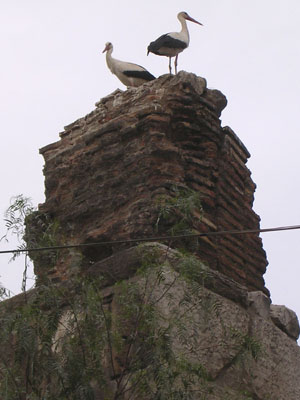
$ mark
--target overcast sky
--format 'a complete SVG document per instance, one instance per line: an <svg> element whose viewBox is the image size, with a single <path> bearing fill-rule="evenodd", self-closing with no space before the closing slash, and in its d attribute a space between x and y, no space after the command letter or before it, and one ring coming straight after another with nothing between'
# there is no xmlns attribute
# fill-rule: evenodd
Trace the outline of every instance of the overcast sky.
<svg viewBox="0 0 300 400"><path fill-rule="evenodd" d="M1 183L0 212L2 216L12 196L20 194L32 198L34 205L44 201L43 159L38 153L39 148L58 140L63 127L90 112L98 100L118 88L126 89L107 68L102 51L106 42L111 41L114 45L114 56L119 59L139 63L157 76L168 72L168 59L151 54L146 57L148 43L164 33L181 30L176 16L179 11L186 11L205 26L188 23L191 38L190 47L180 55L178 68L194 73L207 79L208 87L221 90L228 98L228 105L221 116L223 126L230 125L252 154L248 164L257 187L254 209L261 216L261 228L300 224L299 199L300 195L299 180L300 160L299 155L300 80L300 4L298 0L184 0L154 0L147 2L134 0L105 2L100 0L0 0L0 40L1 48L0 81L1 154L0 159ZM284 304L300 314L299 280L300 276L300 231L262 234L263 242L269 261L266 283L275 304ZM0 281L15 293L20 291L23 259L8 264L8 256L1 255ZM0 219L0 235L6 231ZM13 240L8 246L15 247ZM1 249L8 247L2 242Z"/></svg>

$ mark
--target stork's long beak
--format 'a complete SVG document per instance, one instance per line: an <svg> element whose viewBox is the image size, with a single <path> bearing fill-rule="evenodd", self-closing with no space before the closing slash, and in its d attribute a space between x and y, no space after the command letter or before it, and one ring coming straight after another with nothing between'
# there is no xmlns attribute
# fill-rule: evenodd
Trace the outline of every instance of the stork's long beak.
<svg viewBox="0 0 300 400"><path fill-rule="evenodd" d="M185 18L190 21L200 25L203 26L203 24L199 22L192 18L193 17L188 16L188 17Z"/></svg>

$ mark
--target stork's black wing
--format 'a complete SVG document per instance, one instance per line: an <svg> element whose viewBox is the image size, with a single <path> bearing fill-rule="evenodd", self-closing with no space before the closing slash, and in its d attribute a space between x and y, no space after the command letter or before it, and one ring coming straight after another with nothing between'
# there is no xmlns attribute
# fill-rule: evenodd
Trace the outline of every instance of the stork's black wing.
<svg viewBox="0 0 300 400"><path fill-rule="evenodd" d="M165 34L161 36L156 40L150 43L148 47L148 55L150 51L151 52L155 54L160 55L159 50L160 49L164 47L166 48L179 49L184 49L188 46L187 45L186 43L180 40L173 38L168 34Z"/></svg>
<svg viewBox="0 0 300 400"><path fill-rule="evenodd" d="M146 70L137 71L131 70L126 70L122 73L128 77L139 78L144 80L149 81L156 79L151 73Z"/></svg>

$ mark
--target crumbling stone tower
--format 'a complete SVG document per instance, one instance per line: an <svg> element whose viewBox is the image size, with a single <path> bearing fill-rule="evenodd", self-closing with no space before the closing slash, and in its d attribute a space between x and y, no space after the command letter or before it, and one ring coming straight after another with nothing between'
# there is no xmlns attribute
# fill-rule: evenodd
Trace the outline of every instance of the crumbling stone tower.
<svg viewBox="0 0 300 400"><path fill-rule="evenodd" d="M99 338L114 329L114 323L119 317L122 328L122 343L131 342L130 324L118 302L118 283L135 284L147 287L137 271L143 263L143 254L154 253L155 261L147 270L151 274L158 265L167 280L152 279L153 289L150 298L164 316L185 313L180 296L184 287L188 289L188 298L198 296L194 307L185 331L185 342L194 344L187 360L193 360L206 372L207 400L241 399L266 400L298 400L300 396L299 348L296 342L300 332L297 316L285 307L270 305L269 291L265 287L263 277L268 262L258 233L243 235L214 235L174 238L175 225L178 233L211 233L230 230L259 229L259 218L252 209L255 187L246 163L250 155L245 147L230 128L221 126L220 115L226 104L226 99L220 91L207 89L205 80L183 71L175 76L165 75L136 89L130 89L124 92L118 90L97 103L94 111L65 128L60 140L41 149L45 162L46 202L39 206L39 210L27 218L26 239L29 247L85 244L86 246L43 252L31 252L37 277L37 287L28 294L8 301L6 313L29 300L36 306L40 289L57 288L68 293L68 297L63 297L58 328L54 333L55 337L68 338L69 333L66 322L72 318L71 300L81 297L80 285L86 276L97 281L97 290L102 293L97 302L109 310L111 324L99 330ZM122 353L110 345L110 361L103 355L103 363L108 383L113 393L120 375L125 377L129 370ZM191 273L192 265L197 274L197 290L193 291L184 276L183 263L188 260L184 267ZM170 329L175 353L181 351L178 331ZM93 389L95 399L101 400L105 397L101 385ZM191 198L198 200L187 210L176 206L184 199L186 208ZM238 365L237 361L244 352L251 356L247 363ZM170 307L170 301L160 302L166 293L171 295L176 307ZM81 301L75 308L90 313ZM217 311L207 308L207 304L217 305ZM152 237L165 237L157 242L153 243ZM260 358L256 357L258 348L263 349ZM140 240L151 241L140 246ZM51 312L51 306L44 310Z"/></svg>
<svg viewBox="0 0 300 400"><path fill-rule="evenodd" d="M192 226L192 233L209 232L236 229L259 229L259 218L252 209L255 187L246 163L250 155L244 145L230 128L221 126L220 115L227 102L225 96L217 90L207 89L205 80L183 71L175 76L163 76L150 84L122 92L118 90L100 101L94 111L66 127L59 141L39 150L45 159L45 173L46 202L40 206L38 219L46 215L60 224L59 243L82 243L145 238L169 233L161 227L157 232L157 199L161 196L174 195L174 187L187 188L200 193L204 215L195 215ZM252 290L261 290L268 294L263 278L267 263L259 234L199 238L196 254L212 268L221 272ZM105 258L124 246L120 244L86 248L81 252L70 251L60 252L54 263L43 259L35 262L35 271L38 276L46 270L49 277L56 280L65 279L72 271L72 265L78 265L78 257L82 257L80 268L86 268L88 264ZM39 224L32 221L32 230L38 230Z"/></svg>

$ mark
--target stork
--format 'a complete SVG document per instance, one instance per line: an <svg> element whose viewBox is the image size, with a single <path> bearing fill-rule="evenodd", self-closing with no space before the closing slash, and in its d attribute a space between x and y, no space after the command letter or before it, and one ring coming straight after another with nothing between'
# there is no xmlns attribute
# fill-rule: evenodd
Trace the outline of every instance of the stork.
<svg viewBox="0 0 300 400"><path fill-rule="evenodd" d="M157 55L161 56L165 56L169 57L169 67L170 75L172 70L171 65L171 58L175 56L175 63L174 61L175 69L175 74L177 74L177 66L178 54L188 47L190 39L186 21L187 20L191 21L197 24L202 25L202 24L191 17L185 12L180 12L177 17L181 24L182 28L180 32L173 32L165 34L161 36L156 40L150 43L148 50L147 55L151 52Z"/></svg>
<svg viewBox="0 0 300 400"><path fill-rule="evenodd" d="M113 74L117 76L120 81L127 87L137 87L142 84L149 81L156 79L151 73L141 66L136 64L122 61L116 59L112 57L113 47L112 42L107 42L104 49L102 53L106 52L106 62L108 67Z"/></svg>

